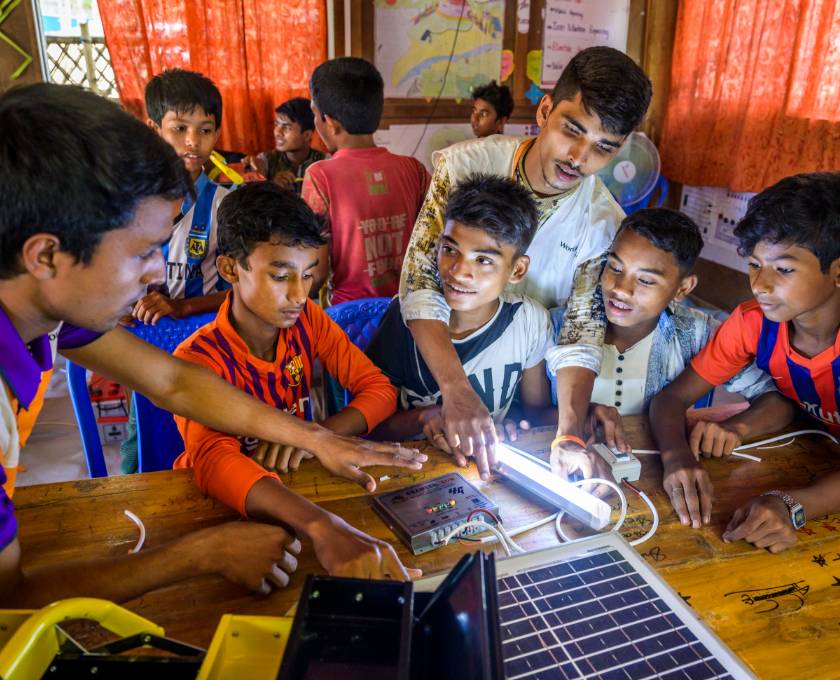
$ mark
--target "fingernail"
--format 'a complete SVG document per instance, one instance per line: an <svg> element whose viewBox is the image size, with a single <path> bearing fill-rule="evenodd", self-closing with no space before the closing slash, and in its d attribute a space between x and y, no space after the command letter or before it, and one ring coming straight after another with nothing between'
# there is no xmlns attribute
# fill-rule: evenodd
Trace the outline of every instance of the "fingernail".
<svg viewBox="0 0 840 680"><path fill-rule="evenodd" d="M482 481L485 481L489 479L489 474L487 473L482 473L481 476Z"/></svg>
<svg viewBox="0 0 840 680"><path fill-rule="evenodd" d="M295 553L299 553L301 550L301 544L299 539L295 538L293 542L289 544L288 548L291 552Z"/></svg>

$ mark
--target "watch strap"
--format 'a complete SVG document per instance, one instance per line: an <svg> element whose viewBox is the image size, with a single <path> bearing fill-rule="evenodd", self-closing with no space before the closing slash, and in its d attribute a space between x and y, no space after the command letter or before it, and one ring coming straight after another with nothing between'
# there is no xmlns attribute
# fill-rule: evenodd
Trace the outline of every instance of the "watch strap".
<svg viewBox="0 0 840 680"><path fill-rule="evenodd" d="M804 525L805 521L804 513L804 509L801 503L785 492L781 490L771 490L760 495L765 496L771 496L776 497L783 501L787 508L793 525L797 529ZM801 513L801 518L798 522L796 514Z"/></svg>

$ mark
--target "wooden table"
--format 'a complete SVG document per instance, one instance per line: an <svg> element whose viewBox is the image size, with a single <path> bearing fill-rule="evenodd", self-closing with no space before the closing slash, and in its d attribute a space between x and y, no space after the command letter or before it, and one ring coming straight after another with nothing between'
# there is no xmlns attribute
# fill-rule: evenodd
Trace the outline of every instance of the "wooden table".
<svg viewBox="0 0 840 680"><path fill-rule="evenodd" d="M754 452L765 459L760 463L736 459L706 461L715 487L716 500L710 526L695 530L681 526L660 486L661 468L657 457L644 456L641 486L656 504L662 522L656 535L637 549L759 677L838 678L840 674L834 654L840 647L840 516L811 520L800 532L797 546L777 556L742 542L727 545L719 538L734 509L754 495L771 488L803 486L837 465L838 450L822 438L804 437L782 448ZM25 568L64 560L123 554L136 542L137 529L122 513L128 508L141 517L147 528L147 545L157 545L196 529L236 518L231 510L199 493L188 470L22 487L15 496ZM266 597L254 596L219 577L200 577L152 592L127 604L128 608L163 626L171 637L207 647L222 613L284 615L296 601L306 573L321 571L307 547L288 588ZM368 533L392 542L405 564L422 567L427 575L451 567L470 546L453 545L414 558L370 508L370 499L359 486L330 477L315 461L305 461L301 470L285 479L289 486ZM517 527L549 513L549 509L526 499L505 481L480 482L474 467L460 471L441 453L429 447L430 460L421 472L400 473L387 469L371 469L373 476L392 475L378 487L386 491L457 470L499 503L506 527ZM629 492L630 512L621 533L631 539L645 533L651 523L647 508ZM556 544L553 526L548 525L517 538L525 549ZM653 447L645 418L636 418L627 423L631 442L640 449ZM523 442L531 451L545 454L552 432L542 431L530 434Z"/></svg>

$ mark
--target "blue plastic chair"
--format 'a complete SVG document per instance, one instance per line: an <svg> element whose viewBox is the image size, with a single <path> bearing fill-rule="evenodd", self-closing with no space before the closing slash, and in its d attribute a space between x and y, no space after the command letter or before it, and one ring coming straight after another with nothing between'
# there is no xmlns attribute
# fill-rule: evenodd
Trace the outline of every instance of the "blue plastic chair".
<svg viewBox="0 0 840 680"><path fill-rule="evenodd" d="M364 298L340 303L325 310L327 315L344 330L352 342L360 349L364 351L374 334L391 301L389 297L379 297L375 298ZM333 376L327 376L326 388L330 410L340 410L352 400L348 390L344 390L344 404L335 403L340 399L330 399L331 395L339 395L342 390Z"/></svg>
<svg viewBox="0 0 840 680"><path fill-rule="evenodd" d="M140 473L167 469L171 469L173 461L185 448L171 413L155 406L148 398L136 392L132 396L138 434L138 469ZM82 438L83 449L90 477L108 476L98 430L89 397L84 368L68 361L67 366L68 384L72 403ZM153 326L141 324L126 329L141 339L169 353L173 352L179 343L195 331L215 318L216 312L209 312L177 320L166 317Z"/></svg>

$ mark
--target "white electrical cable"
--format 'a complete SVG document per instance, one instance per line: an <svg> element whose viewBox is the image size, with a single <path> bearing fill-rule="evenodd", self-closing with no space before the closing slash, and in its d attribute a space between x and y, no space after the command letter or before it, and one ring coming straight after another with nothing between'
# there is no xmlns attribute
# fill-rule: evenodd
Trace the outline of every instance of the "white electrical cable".
<svg viewBox="0 0 840 680"><path fill-rule="evenodd" d="M583 539L571 539L564 532L561 525L565 513L561 511L526 525L507 531L501 524L493 525L481 520L471 520L453 529L442 538L439 544L446 545L454 538L461 535L468 528L482 528L489 531L494 535L481 538L479 542L486 543L499 542L508 557L515 553L522 553L527 552L511 538L553 521L558 535L563 542L571 543ZM611 531L618 531L625 521L628 507L626 497L619 485L614 482L599 478L593 478L572 482L576 486L581 486L585 484L603 484L611 488L618 495L621 506L619 517ZM653 503L644 492L634 488L650 510L653 518L651 528L641 537L629 542L634 546L645 542L655 534L659 525L659 516Z"/></svg>
<svg viewBox="0 0 840 680"><path fill-rule="evenodd" d="M611 531L618 532L623 524L626 517L627 504L626 497L621 489L614 483L604 479L592 478L593 479L581 480L572 483L576 486L581 486L588 483L599 484L604 484L610 487L618 494L621 505L621 511L618 519ZM651 528L641 537L634 540L630 541L630 545L638 545L646 541L656 533L659 525L659 516L654 505L647 495L643 491L634 489L646 504L650 510L653 518ZM555 522L555 528L562 541L570 543L582 540L584 538L571 539L565 534L562 528L562 518L565 513L561 511L557 516Z"/></svg>
<svg viewBox="0 0 840 680"><path fill-rule="evenodd" d="M446 546L452 538L463 533L465 529L474 527L479 528L483 528L492 532L500 542L507 556L510 557L514 552L523 554L525 550L515 542L510 537L501 525L493 525L481 520L471 520L456 527L446 534L438 544Z"/></svg>
<svg viewBox="0 0 840 680"><path fill-rule="evenodd" d="M788 438L795 438L800 435L813 434L824 436L832 440L833 443L840 444L835 437L826 431L814 429L806 429L788 433L786 433L748 444L737 447L736 451L742 451L748 449L756 448Z"/></svg>
<svg viewBox="0 0 840 680"><path fill-rule="evenodd" d="M840 445L840 441L828 432L822 430L812 429L806 429L780 435L739 446L732 451L731 456L750 460L761 463L763 459L757 456L745 453L743 451L754 448L760 450L780 448L794 442L797 436L809 434L815 434L827 437L834 443ZM651 455L660 454L660 450L638 449L632 449L633 455ZM767 446L767 445L787 439L784 443L773 446Z"/></svg>
<svg viewBox="0 0 840 680"><path fill-rule="evenodd" d="M124 510L124 514L136 524L140 531L139 539L133 548L129 550L129 553L136 553L140 551L144 543L146 535L145 526L138 516L129 510Z"/></svg>

